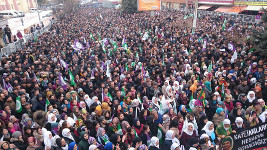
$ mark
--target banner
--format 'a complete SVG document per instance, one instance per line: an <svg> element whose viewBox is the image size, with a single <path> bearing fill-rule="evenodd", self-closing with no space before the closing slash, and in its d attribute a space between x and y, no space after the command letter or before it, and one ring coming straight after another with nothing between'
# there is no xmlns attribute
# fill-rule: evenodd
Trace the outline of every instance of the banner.
<svg viewBox="0 0 267 150"><path fill-rule="evenodd" d="M267 122L264 123L260 124L259 124L253 127L248 128L238 133L234 134L231 136L227 136L221 141L221 145L220 145L222 150L252 150L266 147L267 143L267 131L266 133L267 127Z"/></svg>
<svg viewBox="0 0 267 150"><path fill-rule="evenodd" d="M159 0L138 0L138 11L145 11L156 10L160 10L161 8L161 1Z"/></svg>
<svg viewBox="0 0 267 150"><path fill-rule="evenodd" d="M237 5L267 5L267 1L265 0L260 0L262 1L256 0L235 0L234 4Z"/></svg>
<svg viewBox="0 0 267 150"><path fill-rule="evenodd" d="M198 0L198 3L202 4L217 5L233 5L234 1L235 0Z"/></svg>

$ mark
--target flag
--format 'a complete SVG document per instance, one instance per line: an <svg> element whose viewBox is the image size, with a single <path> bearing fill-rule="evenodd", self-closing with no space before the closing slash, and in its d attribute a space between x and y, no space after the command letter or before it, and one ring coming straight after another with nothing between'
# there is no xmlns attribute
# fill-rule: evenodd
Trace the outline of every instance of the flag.
<svg viewBox="0 0 267 150"><path fill-rule="evenodd" d="M222 29L225 30L226 21L226 17L222 25Z"/></svg>
<svg viewBox="0 0 267 150"><path fill-rule="evenodd" d="M86 46L89 50L90 46L89 41L88 43L87 41Z"/></svg>
<svg viewBox="0 0 267 150"><path fill-rule="evenodd" d="M110 98L110 101L113 101L113 99L110 93L108 92L107 96Z"/></svg>
<svg viewBox="0 0 267 150"><path fill-rule="evenodd" d="M208 68L208 73L210 73L212 69L212 60Z"/></svg>
<svg viewBox="0 0 267 150"><path fill-rule="evenodd" d="M106 75L109 79L110 77L110 81L111 79L112 81L110 72L109 67L109 63L106 68Z"/></svg>
<svg viewBox="0 0 267 150"><path fill-rule="evenodd" d="M232 51L235 51L236 49L233 43L234 42L230 42L228 45L228 49Z"/></svg>
<svg viewBox="0 0 267 150"><path fill-rule="evenodd" d="M204 39L202 51L205 51L207 47L207 41L208 40Z"/></svg>
<svg viewBox="0 0 267 150"><path fill-rule="evenodd" d="M231 64L234 63L234 62L237 58L237 52L235 51L231 59Z"/></svg>
<svg viewBox="0 0 267 150"><path fill-rule="evenodd" d="M35 72L34 74L34 78L38 83L39 81L38 77L37 79Z"/></svg>
<svg viewBox="0 0 267 150"><path fill-rule="evenodd" d="M129 68L127 64L125 66L126 72L129 71Z"/></svg>
<svg viewBox="0 0 267 150"><path fill-rule="evenodd" d="M94 68L91 72L91 77L94 77Z"/></svg>
<svg viewBox="0 0 267 150"><path fill-rule="evenodd" d="M189 104L192 102L193 98L193 94L191 94ZM190 108L189 106L188 110L191 114L192 111L191 106Z"/></svg>
<svg viewBox="0 0 267 150"><path fill-rule="evenodd" d="M192 36L194 33L194 28L192 28Z"/></svg>
<svg viewBox="0 0 267 150"><path fill-rule="evenodd" d="M102 15L100 13L100 18L103 19Z"/></svg>
<svg viewBox="0 0 267 150"><path fill-rule="evenodd" d="M140 44L139 49L139 51L142 52L142 49Z"/></svg>
<svg viewBox="0 0 267 150"><path fill-rule="evenodd" d="M124 88L122 88L121 93L122 96L125 96L126 94Z"/></svg>
<svg viewBox="0 0 267 150"><path fill-rule="evenodd" d="M116 133L120 135L123 135L122 129L120 123L117 128L117 132Z"/></svg>
<svg viewBox="0 0 267 150"><path fill-rule="evenodd" d="M225 100L224 99L225 93L225 87L223 82L222 86L221 90L222 88L221 93L221 101Z"/></svg>
<svg viewBox="0 0 267 150"><path fill-rule="evenodd" d="M189 17L193 17L195 15L193 14L189 14Z"/></svg>
<svg viewBox="0 0 267 150"><path fill-rule="evenodd" d="M70 84L73 86L76 86L76 84L74 80L75 79L73 75L69 69Z"/></svg>
<svg viewBox="0 0 267 150"><path fill-rule="evenodd" d="M68 69L68 65L62 58L58 58L60 59L60 64L65 70L66 72Z"/></svg>
<svg viewBox="0 0 267 150"><path fill-rule="evenodd" d="M188 17L186 14L184 17L184 19L185 21Z"/></svg>
<svg viewBox="0 0 267 150"><path fill-rule="evenodd" d="M36 33L35 36L34 42L36 42L38 39L38 37Z"/></svg>
<svg viewBox="0 0 267 150"><path fill-rule="evenodd" d="M3 88L6 89L7 89L7 85L4 78L3 79Z"/></svg>
<svg viewBox="0 0 267 150"><path fill-rule="evenodd" d="M164 53L163 55L163 59L162 62L163 60L162 64L165 65L164 58Z"/></svg>
<svg viewBox="0 0 267 150"><path fill-rule="evenodd" d="M90 32L90 37L94 42L95 40L92 34Z"/></svg>
<svg viewBox="0 0 267 150"><path fill-rule="evenodd" d="M117 51L118 47L117 43L115 41L113 45L114 51Z"/></svg>
<svg viewBox="0 0 267 150"><path fill-rule="evenodd" d="M206 104L205 99L205 90L204 92L205 88L202 88L202 89L199 93L197 97L197 99L201 101L201 103L202 101L204 108Z"/></svg>
<svg viewBox="0 0 267 150"><path fill-rule="evenodd" d="M78 40L79 39L75 39L74 45L71 46L76 50L81 50L82 49L83 51L84 47Z"/></svg>
<svg viewBox="0 0 267 150"><path fill-rule="evenodd" d="M143 35L142 40L147 40L149 36L147 31L146 33L145 31L144 37Z"/></svg>
<svg viewBox="0 0 267 150"><path fill-rule="evenodd" d="M159 143L162 144L163 142L163 133L162 135L163 132L161 128L159 126L158 129L157 138L159 139Z"/></svg>
<svg viewBox="0 0 267 150"><path fill-rule="evenodd" d="M102 49L104 53L106 53L105 46L104 42L102 42Z"/></svg>
<svg viewBox="0 0 267 150"><path fill-rule="evenodd" d="M233 27L234 29L235 24L226 30L231 31L232 31Z"/></svg>
<svg viewBox="0 0 267 150"><path fill-rule="evenodd" d="M10 94L11 93L13 92L13 88L9 82L7 85L7 90Z"/></svg>
<svg viewBox="0 0 267 150"><path fill-rule="evenodd" d="M67 89L67 85L62 76L61 77L61 73L59 73L59 83L65 91Z"/></svg>
<svg viewBox="0 0 267 150"><path fill-rule="evenodd" d="M133 128L134 130L135 138L139 137L138 136L136 132L135 128Z"/></svg>
<svg viewBox="0 0 267 150"><path fill-rule="evenodd" d="M47 106L51 104L50 103L48 99L46 98L45 111L46 113L47 111Z"/></svg>
<svg viewBox="0 0 267 150"><path fill-rule="evenodd" d="M21 102L20 97L16 97L16 109L17 113L21 113L22 109L22 105Z"/></svg>

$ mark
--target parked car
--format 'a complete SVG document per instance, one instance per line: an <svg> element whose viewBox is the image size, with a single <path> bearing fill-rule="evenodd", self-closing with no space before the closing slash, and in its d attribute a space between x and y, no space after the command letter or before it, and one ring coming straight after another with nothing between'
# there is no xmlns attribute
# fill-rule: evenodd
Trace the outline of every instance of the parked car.
<svg viewBox="0 0 267 150"><path fill-rule="evenodd" d="M3 10L5 11L0 11L0 15L4 17L2 18L5 18L6 19L19 17L17 13L15 11L11 10Z"/></svg>

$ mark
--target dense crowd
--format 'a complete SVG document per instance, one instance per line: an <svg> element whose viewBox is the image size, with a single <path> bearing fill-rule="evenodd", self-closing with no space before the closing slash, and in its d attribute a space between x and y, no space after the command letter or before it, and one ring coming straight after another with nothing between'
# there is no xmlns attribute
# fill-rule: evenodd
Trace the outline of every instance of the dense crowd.
<svg viewBox="0 0 267 150"><path fill-rule="evenodd" d="M23 49L2 58L0 73L2 77L0 99L0 149L7 150L33 150L37 149L52 150L114 150L147 150L156 150L160 149L169 150L189 149L214 150L218 147L225 150L230 150L232 146L229 136L250 127L266 122L267 114L266 106L267 90L267 67L266 58L257 53L249 39L253 30L263 31L263 23L250 24L222 17L216 17L202 16L198 17L197 27L192 29L193 14L171 10L156 12L154 17L148 11L134 14L125 14L113 9L93 8L76 8L73 12L63 15L52 25L50 30L36 39L28 41Z"/></svg>

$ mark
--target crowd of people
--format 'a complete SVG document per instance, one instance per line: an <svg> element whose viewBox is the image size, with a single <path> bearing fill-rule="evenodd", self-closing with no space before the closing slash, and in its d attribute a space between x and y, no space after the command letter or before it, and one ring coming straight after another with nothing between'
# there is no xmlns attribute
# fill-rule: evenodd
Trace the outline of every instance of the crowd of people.
<svg viewBox="0 0 267 150"><path fill-rule="evenodd" d="M194 16L173 10L156 12L152 17L148 11L132 14L124 14L118 10L102 8L80 8L65 14L52 25L50 30L33 40L28 41L24 47L8 56L2 57L0 73L2 78L0 96L0 149L7 150L33 150L37 149L52 150L141 150L178 150L182 149L191 150L214 150L219 147L225 150L231 150L232 144L229 136L261 123L266 123L267 113L266 107L267 89L267 67L266 58L258 54L249 40L253 30L263 31L263 23L250 24L222 17L200 16L197 21L197 27L192 29L191 23Z"/></svg>

